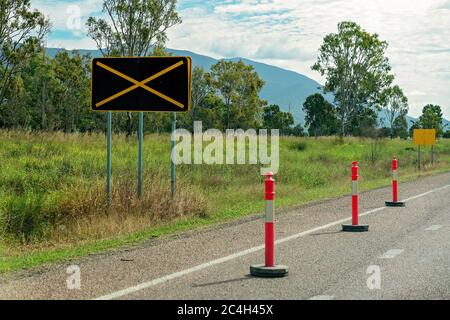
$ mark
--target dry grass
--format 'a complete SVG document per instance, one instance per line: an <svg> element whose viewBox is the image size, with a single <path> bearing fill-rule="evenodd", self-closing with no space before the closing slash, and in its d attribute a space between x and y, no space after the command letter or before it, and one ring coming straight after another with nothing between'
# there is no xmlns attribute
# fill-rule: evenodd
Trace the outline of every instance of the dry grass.
<svg viewBox="0 0 450 320"><path fill-rule="evenodd" d="M29 248L46 246L63 245L67 243L79 243L91 240L108 238L140 231L150 228L161 226L165 223L196 217L208 217L208 203L202 195L191 192L182 183L177 187L176 195L173 199L168 186L164 185L162 177L148 178L152 175L148 174L142 184L151 190L142 194L141 199L136 196L136 186L126 177L116 177L111 192L111 198L107 199L104 189L104 181L98 181L93 187L82 183L72 185L62 192L62 196L50 206L43 205L40 197L27 198L22 206L10 207L9 213L3 224L10 227L7 231L6 236L9 242L18 242ZM12 202L13 206L18 202ZM10 219L19 220L14 222Z"/></svg>
<svg viewBox="0 0 450 320"><path fill-rule="evenodd" d="M144 187L151 188L151 192L144 192L141 198L136 198L136 187L125 178L120 178L115 181L108 207L103 184L97 184L97 188L93 190L72 193L70 197L59 205L58 210L62 218L57 224L57 232L53 235L58 237L56 242L64 242L70 239L81 241L91 239L101 239L143 230L147 228L161 225L166 222L195 217L206 217L208 212L208 205L203 196L190 192L181 186L177 191L176 197L172 198L169 188L163 184L161 178L143 180Z"/></svg>

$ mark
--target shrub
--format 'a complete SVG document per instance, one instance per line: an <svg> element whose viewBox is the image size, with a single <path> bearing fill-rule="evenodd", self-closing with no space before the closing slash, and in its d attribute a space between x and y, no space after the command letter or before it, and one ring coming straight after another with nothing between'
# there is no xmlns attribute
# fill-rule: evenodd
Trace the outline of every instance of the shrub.
<svg viewBox="0 0 450 320"><path fill-rule="evenodd" d="M336 136L333 142L334 145L343 145L345 142L343 137L341 136Z"/></svg>
<svg viewBox="0 0 450 320"><path fill-rule="evenodd" d="M78 238L80 234L93 233L108 237L121 232L126 228L126 232L137 231L165 222L194 217L205 217L208 213L208 206L206 200L201 196L190 191L180 183L174 198L171 197L170 190L162 184L161 179L155 177L147 178L143 185L147 187L139 200L136 195L136 187L129 181L129 177L119 178L113 184L109 207L107 203L103 182L93 186L89 186L81 184L72 185L70 190L61 190L57 195L30 192L20 195L14 195L3 201L1 210L3 214L2 225L4 234L15 240L25 244L54 237L68 236ZM146 177L152 177L148 173ZM98 223L101 219L102 223Z"/></svg>
<svg viewBox="0 0 450 320"><path fill-rule="evenodd" d="M292 145L292 149L298 151L305 151L307 148L307 144L304 142L297 142Z"/></svg>
<svg viewBox="0 0 450 320"><path fill-rule="evenodd" d="M17 196L17 195L10 196L4 203L3 208L3 217L4 222L3 225L4 233L14 236L15 238L24 243L28 243L34 238L41 238L54 219L51 214L45 212L44 197L43 195L30 192L25 194Z"/></svg>

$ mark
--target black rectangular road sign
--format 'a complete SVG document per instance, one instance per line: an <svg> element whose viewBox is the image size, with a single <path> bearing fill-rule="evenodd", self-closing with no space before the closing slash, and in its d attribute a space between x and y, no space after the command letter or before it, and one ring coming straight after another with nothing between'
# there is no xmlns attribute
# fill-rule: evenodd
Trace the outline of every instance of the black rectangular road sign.
<svg viewBox="0 0 450 320"><path fill-rule="evenodd" d="M91 100L92 111L151 111L174 112L189 112L190 102L191 80L191 57L138 57L136 58L99 58L93 59L92 72L92 86Z"/></svg>

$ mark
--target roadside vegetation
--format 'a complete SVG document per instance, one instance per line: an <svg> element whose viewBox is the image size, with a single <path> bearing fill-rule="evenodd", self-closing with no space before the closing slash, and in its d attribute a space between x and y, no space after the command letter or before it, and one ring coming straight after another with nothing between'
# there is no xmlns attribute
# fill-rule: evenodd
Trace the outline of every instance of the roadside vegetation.
<svg viewBox="0 0 450 320"><path fill-rule="evenodd" d="M115 134L113 141L113 187L112 196L108 208L105 196L105 137L101 134L26 133L17 131L0 131L0 162L2 166L0 173L0 209L1 255L0 270L4 271L88 253L98 247L104 249L199 226L222 222L263 211L263 181L257 165L181 165L177 167L177 182L175 199L170 196L170 152L169 135L149 135L144 138L144 191L141 199L136 198L136 137ZM391 176L390 165L393 154L399 157L401 180L417 178L417 151L411 141L383 139L321 137L317 138L282 137L280 143L280 170L276 176L277 208L289 206L350 193L349 174L351 161L360 160L361 189L367 189L389 185ZM435 166L430 165L430 155L424 152L424 167L420 175L449 171L450 167L450 140L442 139L435 149ZM372 147L376 142L375 155Z"/></svg>

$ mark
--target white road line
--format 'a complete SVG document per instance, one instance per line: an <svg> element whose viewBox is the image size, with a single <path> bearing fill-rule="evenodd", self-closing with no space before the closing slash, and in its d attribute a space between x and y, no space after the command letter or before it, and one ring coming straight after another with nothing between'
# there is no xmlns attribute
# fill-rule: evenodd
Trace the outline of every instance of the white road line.
<svg viewBox="0 0 450 320"><path fill-rule="evenodd" d="M449 187L450 187L450 185L445 185L445 186L435 189L429 191L415 196L413 196L409 198L403 200L403 202L405 202L410 201L415 199L420 198L429 194L440 191Z"/></svg>
<svg viewBox="0 0 450 320"><path fill-rule="evenodd" d="M309 300L333 300L334 298L334 296L322 295L318 295L320 296L315 296L308 299Z"/></svg>
<svg viewBox="0 0 450 320"><path fill-rule="evenodd" d="M433 225L424 230L429 231L435 231L440 229L444 226L440 225Z"/></svg>
<svg viewBox="0 0 450 320"><path fill-rule="evenodd" d="M379 256L379 259L390 259L394 258L400 254L405 250L401 249L391 249L384 253L383 255Z"/></svg>
<svg viewBox="0 0 450 320"><path fill-rule="evenodd" d="M113 293L96 298L95 300L110 300L122 297L148 288L186 275L195 272L244 256L251 254L264 249L264 245L260 245L240 252L201 264L191 268L187 269L145 282L138 285L114 292ZM335 226L351 220L353 218L349 217L350 218L343 219L321 226L296 234L275 241L276 245L299 238L315 232ZM446 186L438 188L416 196L403 200L405 202L422 197L427 195L444 189L450 186L450 185L446 185ZM380 207L360 214L360 216L366 216L386 209L386 207Z"/></svg>
<svg viewBox="0 0 450 320"><path fill-rule="evenodd" d="M343 219L333 222L332 222L326 225L321 226L296 234L280 239L275 241L275 244L280 244L286 242L291 241L296 239L307 235L324 229L327 229L333 226L342 224L351 220L353 219L350 217L348 218ZM358 216L365 216L386 209L386 207L381 207L361 214ZM265 247L263 246L262 250Z"/></svg>

